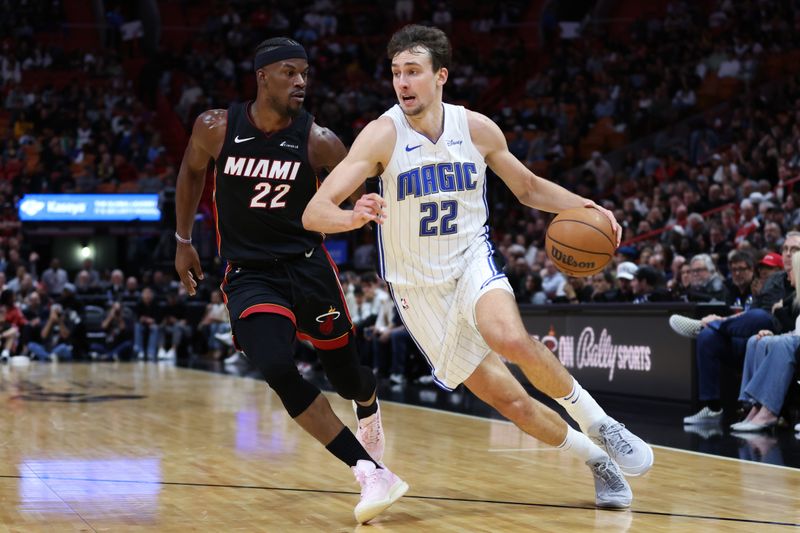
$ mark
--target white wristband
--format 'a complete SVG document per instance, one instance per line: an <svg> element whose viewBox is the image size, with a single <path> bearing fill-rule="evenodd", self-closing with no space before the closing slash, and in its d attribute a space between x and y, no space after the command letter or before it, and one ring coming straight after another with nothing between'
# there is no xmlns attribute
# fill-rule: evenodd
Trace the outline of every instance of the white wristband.
<svg viewBox="0 0 800 533"><path fill-rule="evenodd" d="M185 244L190 244L193 242L192 241L191 237L187 239L184 238L179 235L177 231L175 233L175 238L177 242Z"/></svg>

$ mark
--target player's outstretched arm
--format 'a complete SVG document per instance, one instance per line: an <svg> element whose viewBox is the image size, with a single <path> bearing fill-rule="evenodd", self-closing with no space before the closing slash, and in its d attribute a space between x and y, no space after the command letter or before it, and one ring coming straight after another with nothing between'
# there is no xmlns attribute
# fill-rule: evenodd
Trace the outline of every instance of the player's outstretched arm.
<svg viewBox="0 0 800 533"><path fill-rule="evenodd" d="M176 185L176 236L187 240L191 238L193 222L204 187L206 171L209 161L217 156L224 141L227 122L227 111L218 109L204 112L196 119L178 174ZM189 295L195 295L197 283L196 279L203 279L203 274L198 254L192 245L179 239L176 247L175 268Z"/></svg>
<svg viewBox="0 0 800 533"><path fill-rule="evenodd" d="M473 142L484 157L487 164L508 186L522 204L547 212L556 213L569 208L590 207L600 210L610 221L617 237L617 246L621 237L621 228L611 212L592 201L571 192L559 185L536 175L509 152L504 135L498 126L489 118L479 113L468 111L468 123Z"/></svg>
<svg viewBox="0 0 800 533"><path fill-rule="evenodd" d="M381 223L386 216L384 199L374 193L363 195L356 202L352 210L341 209L339 205L359 187L368 177L381 173L391 155L396 135L391 119L382 118L369 123L355 140L349 152L342 162L337 165L324 181L305 209L302 219L304 227L308 230L329 234L348 231L359 228L371 221Z"/></svg>

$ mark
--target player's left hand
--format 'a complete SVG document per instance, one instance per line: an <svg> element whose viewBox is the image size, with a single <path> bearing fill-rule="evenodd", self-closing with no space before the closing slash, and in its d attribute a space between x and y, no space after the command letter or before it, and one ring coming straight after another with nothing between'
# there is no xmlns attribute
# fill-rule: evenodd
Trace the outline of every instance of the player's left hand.
<svg viewBox="0 0 800 533"><path fill-rule="evenodd" d="M363 195L357 200L353 210L354 215L361 224L371 221L381 224L387 218L385 210L386 206L386 201L379 195L375 193L371 193Z"/></svg>
<svg viewBox="0 0 800 533"><path fill-rule="evenodd" d="M609 210L597 204L591 200L586 200L583 207L589 208L593 208L598 210L609 219L613 230L616 237L616 246L619 247L621 240L622 232L622 228L618 223L613 213Z"/></svg>

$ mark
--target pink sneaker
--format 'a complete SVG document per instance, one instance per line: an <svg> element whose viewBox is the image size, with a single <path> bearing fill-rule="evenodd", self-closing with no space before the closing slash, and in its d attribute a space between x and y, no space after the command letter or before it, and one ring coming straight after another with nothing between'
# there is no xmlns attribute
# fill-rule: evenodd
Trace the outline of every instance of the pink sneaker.
<svg viewBox="0 0 800 533"><path fill-rule="evenodd" d="M381 463L385 449L385 443L381 420L380 409L379 405L376 413L364 419L357 419L358 424L358 428L356 432L356 437L359 442L369 454L376 462ZM353 401L354 412L358 405Z"/></svg>
<svg viewBox="0 0 800 533"><path fill-rule="evenodd" d="M359 460L356 466L352 467L355 476L361 487L361 498L354 510L356 520L362 524L367 522L385 510L406 493L409 487L407 483L402 480L386 468L377 468L374 463L366 460Z"/></svg>

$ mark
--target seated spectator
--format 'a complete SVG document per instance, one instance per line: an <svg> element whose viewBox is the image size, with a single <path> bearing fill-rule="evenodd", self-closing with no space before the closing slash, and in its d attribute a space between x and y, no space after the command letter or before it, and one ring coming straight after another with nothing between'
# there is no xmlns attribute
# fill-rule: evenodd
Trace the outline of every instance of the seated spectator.
<svg viewBox="0 0 800 533"><path fill-rule="evenodd" d="M667 287L673 300L678 301L688 301L688 292L690 287L691 271L690 264L684 261L680 265L676 271L674 277L668 282ZM675 268L674 263L672 268Z"/></svg>
<svg viewBox="0 0 800 533"><path fill-rule="evenodd" d="M166 303L163 309L161 324L161 338L158 353L158 359L174 360L183 340L189 337L191 331L186 319L186 304L181 300L177 291L172 290L167 293ZM165 351L167 345L170 347Z"/></svg>
<svg viewBox="0 0 800 533"><path fill-rule="evenodd" d="M751 290L754 296L761 292L767 280L774 274L783 270L783 260L780 254L772 252L769 252L763 256L756 266L756 274L754 277Z"/></svg>
<svg viewBox="0 0 800 533"><path fill-rule="evenodd" d="M146 286L141 293L140 299L137 303L134 309L136 320L134 327L134 351L139 359L156 360L159 337L159 324L161 317L161 312L155 300L155 296L153 290Z"/></svg>
<svg viewBox="0 0 800 533"><path fill-rule="evenodd" d="M633 292L632 282L638 267L634 262L623 262L618 265L616 273L617 289L608 301L617 302L632 302L635 296Z"/></svg>
<svg viewBox="0 0 800 533"><path fill-rule="evenodd" d="M105 349L105 354L104 358L116 360L132 358L134 350L133 349L134 340L133 329L133 317L131 313L126 313L124 308L120 302L113 302L109 308L108 312L102 324L102 328L106 332Z"/></svg>
<svg viewBox="0 0 800 533"><path fill-rule="evenodd" d="M20 345L22 350L27 354L28 348L28 344L32 341L42 344L41 333L42 329L48 318L49 312L46 306L42 303L42 298L39 292L35 291L29 294L23 302L22 311L27 323L21 330Z"/></svg>
<svg viewBox="0 0 800 533"><path fill-rule="evenodd" d="M731 277L725 281L727 292L726 304L731 307L740 310L748 310L753 300L752 288L754 273L754 261L751 254L743 252L736 251L731 253L728 261L728 265Z"/></svg>
<svg viewBox="0 0 800 533"><path fill-rule="evenodd" d="M199 324L200 330L205 333L206 343L209 351L208 355L211 359L216 360L220 359L224 353L225 343L224 345L216 335L227 333L231 331L229 316L225 305L222 300L222 296L220 290L215 290L211 292L209 304L206 306L206 310Z"/></svg>
<svg viewBox="0 0 800 533"><path fill-rule="evenodd" d="M568 303L585 303L590 302L593 292L592 286L587 283L587 278L571 276L567 278L567 282L564 287L565 299Z"/></svg>
<svg viewBox="0 0 800 533"><path fill-rule="evenodd" d="M525 292L527 296L527 301L523 303L528 303L536 305L543 305L549 302L542 288L542 276L537 272L533 272L527 276L525 286Z"/></svg>
<svg viewBox="0 0 800 533"><path fill-rule="evenodd" d="M79 315L74 309L66 307L59 303L52 303L48 318L41 331L41 343L33 341L29 342L28 346L31 357L40 360L56 361L60 359L67 360L72 359L75 352L76 344L77 325L80 321Z"/></svg>
<svg viewBox="0 0 800 533"><path fill-rule="evenodd" d="M12 355L14 355L16 350L20 333L17 327L7 320L7 314L5 306L0 306L0 345L2 348L0 351L0 362L5 362L9 360Z"/></svg>
<svg viewBox="0 0 800 533"><path fill-rule="evenodd" d="M635 296L633 302L634 304L643 303L671 301L671 296L664 286L663 275L652 267L646 265L638 267L631 285Z"/></svg>
<svg viewBox="0 0 800 533"><path fill-rule="evenodd" d="M542 275L542 288L549 300L553 301L558 298L565 298L564 286L566 283L566 277L561 273L550 259L545 259L545 266Z"/></svg>
<svg viewBox="0 0 800 533"><path fill-rule="evenodd" d="M775 274L768 279L762 291L755 296L750 310L724 318L714 315L709 315L698 320L676 314L671 316L669 322L671 328L680 335L697 339L696 354L698 373L698 397L701 403L701 409L693 415L684 418L684 424L699 424L713 422L719 422L723 413L720 403L720 365L723 360L739 362L743 358L747 342L751 336L766 328L771 331L776 328L771 312L773 305L785 298L793 290L788 280L788 273L791 267L791 256L800 250L800 232L792 231L787 234L782 250L782 257L784 264L784 271Z"/></svg>
<svg viewBox="0 0 800 533"><path fill-rule="evenodd" d="M593 302L604 303L613 301L617 293L615 286L615 280L611 270L607 269L602 272L593 275L591 279L592 287L593 290L591 298Z"/></svg>
<svg viewBox="0 0 800 533"><path fill-rule="evenodd" d="M114 302L121 302L125 289L124 273L119 269L115 269L111 272L109 283L105 289L107 303L110 304Z"/></svg>
<svg viewBox="0 0 800 533"><path fill-rule="evenodd" d="M710 255L704 253L693 256L690 262L691 284L688 293L689 301L704 302L717 301L722 302L726 301L727 293L724 282L722 278L717 271L716 267Z"/></svg>
<svg viewBox="0 0 800 533"><path fill-rule="evenodd" d="M43 272L41 276L41 280L49 295L57 295L61 294L64 286L68 281L67 271L60 267L60 260L57 258L53 258L50 263L50 267Z"/></svg>
<svg viewBox="0 0 800 533"><path fill-rule="evenodd" d="M800 331L798 327L798 317L800 317L800 293L796 292L797 282L800 277L800 253L794 253L792 257L792 267L789 273L789 280L796 290L774 305L776 319L776 327L774 331L767 329L762 330L748 340L745 357L739 400L751 406L744 420L731 425L731 430L749 432L766 430L777 423L785 397L794 376L796 365L796 352L800 345Z"/></svg>

